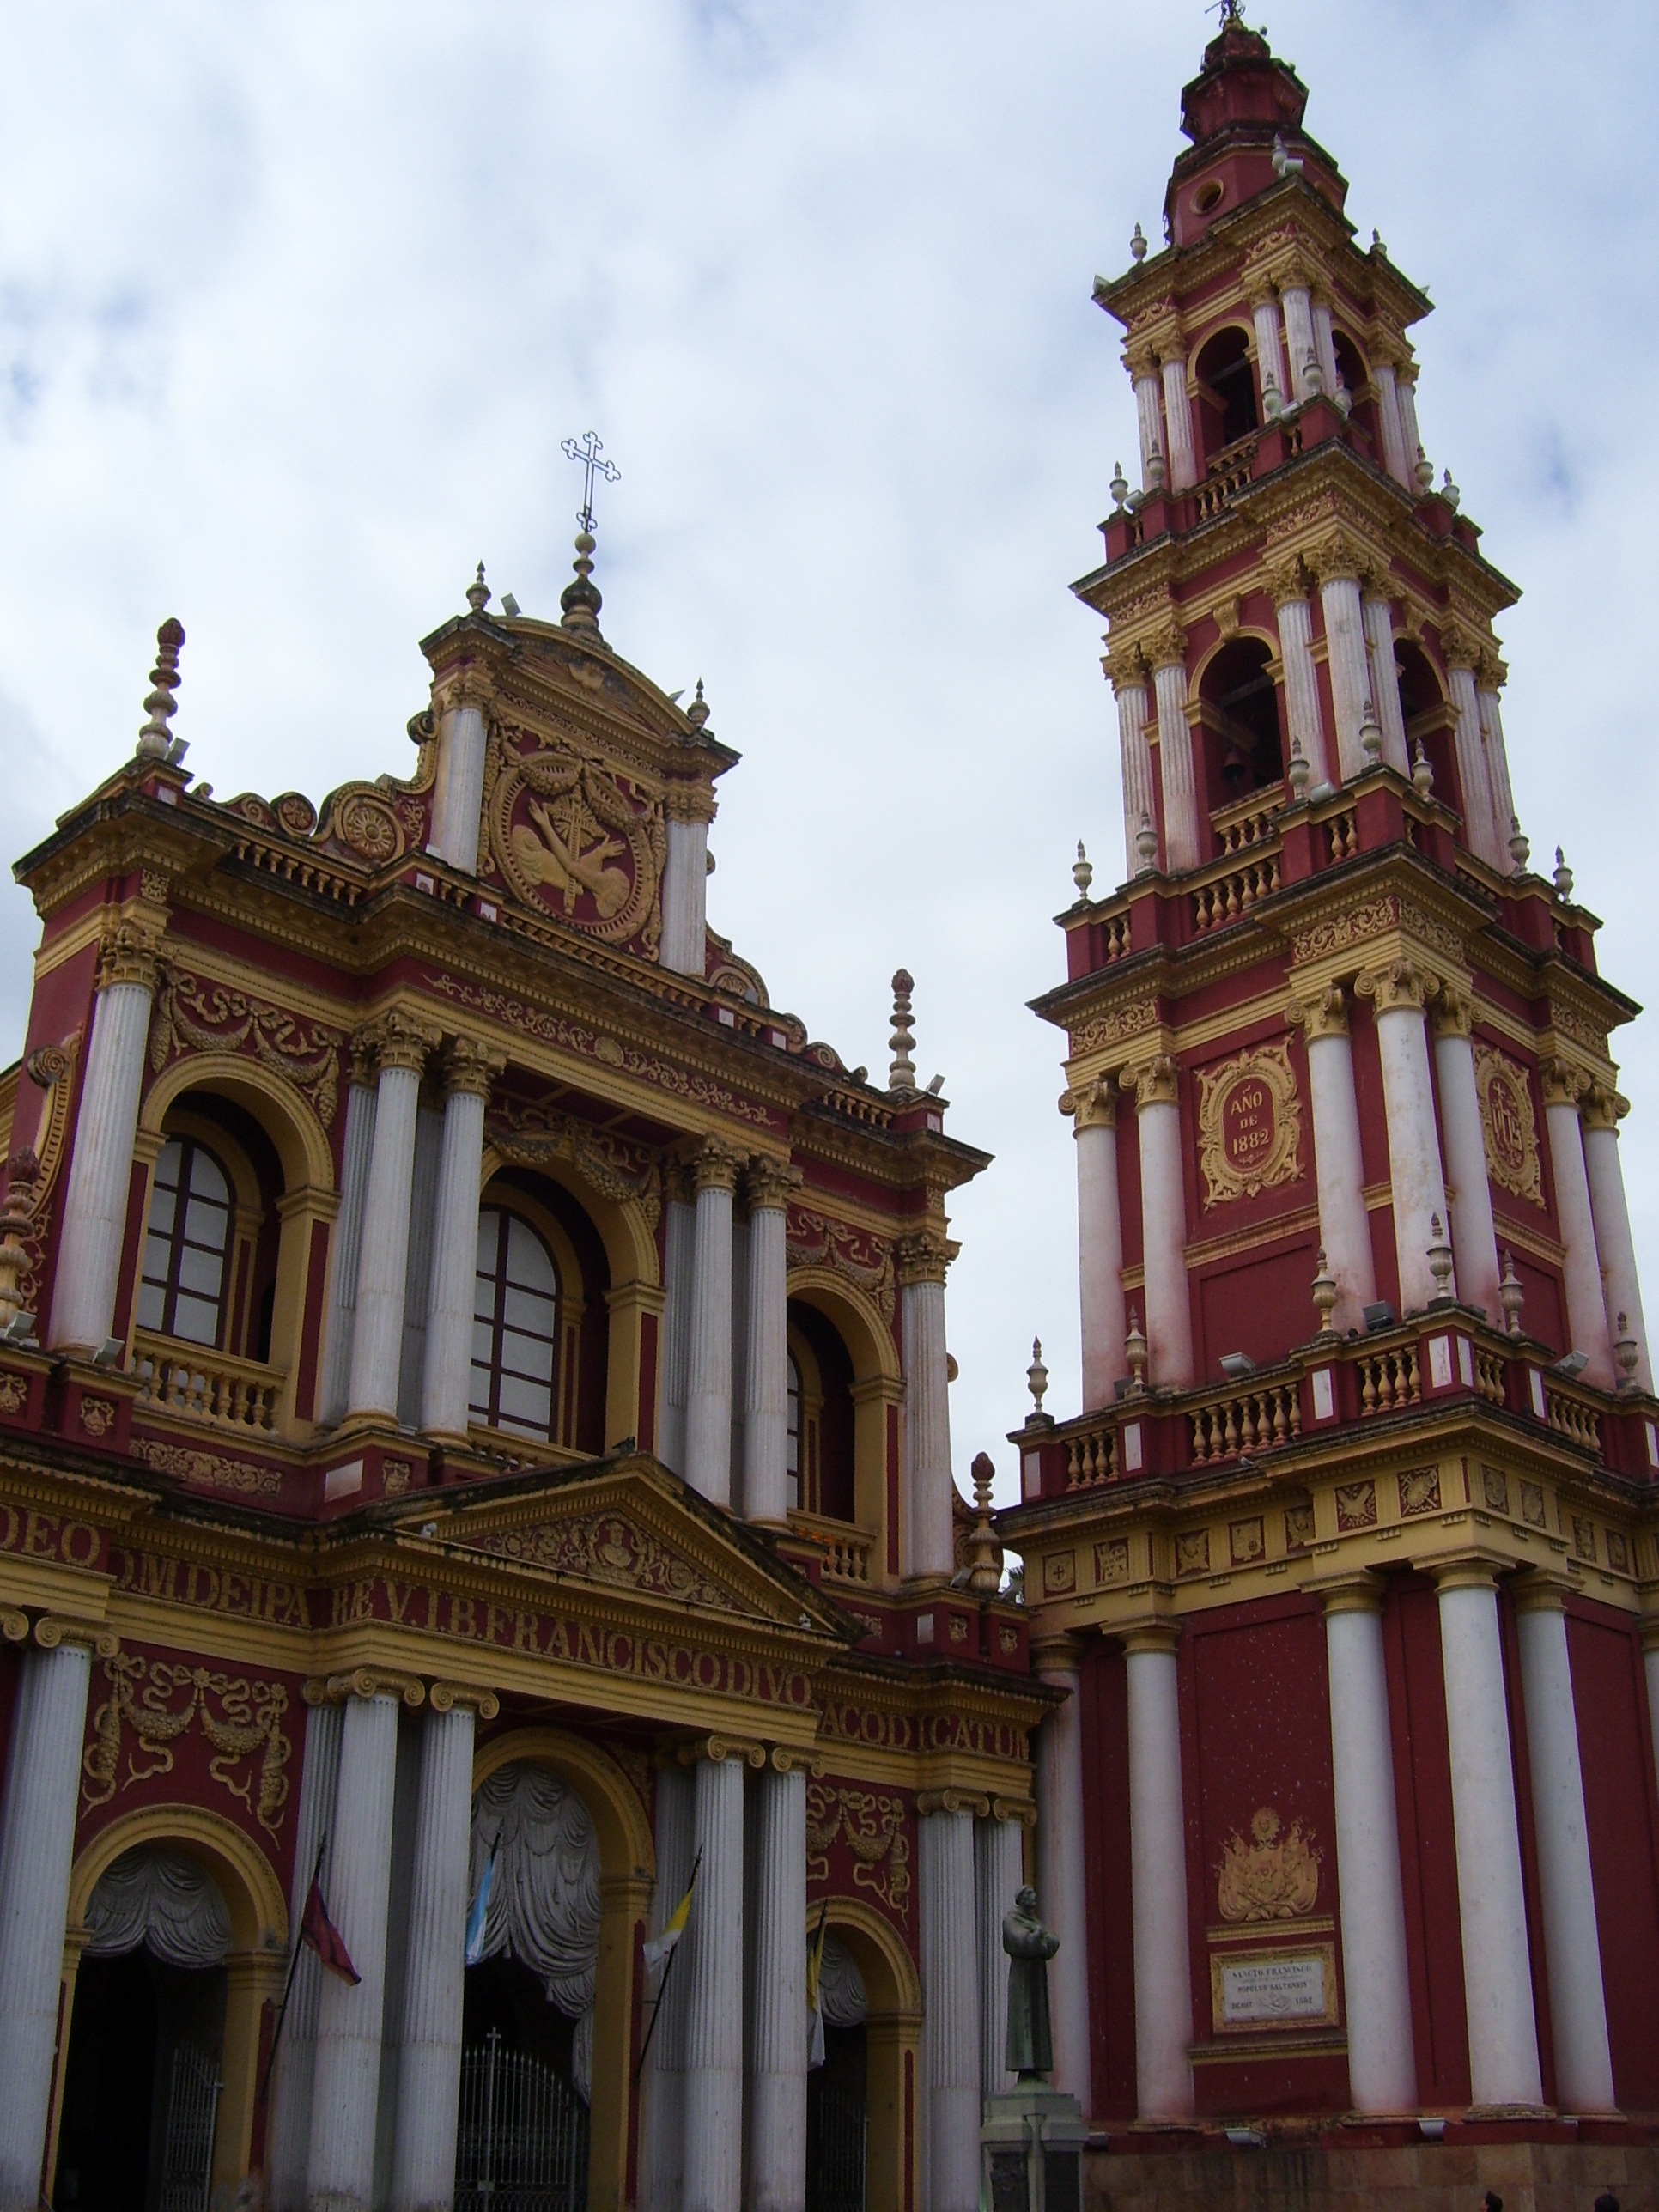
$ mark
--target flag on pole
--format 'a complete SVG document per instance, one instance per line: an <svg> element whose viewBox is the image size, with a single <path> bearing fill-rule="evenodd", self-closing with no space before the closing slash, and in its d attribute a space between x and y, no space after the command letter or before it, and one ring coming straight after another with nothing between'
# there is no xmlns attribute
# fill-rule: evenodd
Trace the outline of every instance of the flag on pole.
<svg viewBox="0 0 1659 2212"><path fill-rule="evenodd" d="M488 1911L500 1845L499 1830L480 1877L478 1887L469 1911L465 1932L465 1962L467 1966L477 1966L483 1958Z"/></svg>
<svg viewBox="0 0 1659 2212"><path fill-rule="evenodd" d="M827 1899L821 1911L819 1926L815 1940L809 1945L806 1984L807 2002L811 2021L808 2063L810 2070L823 2064L826 2057L824 2025L821 2001L821 1978L827 1931Z"/></svg>
<svg viewBox="0 0 1659 2212"><path fill-rule="evenodd" d="M644 1943L642 1949L644 1962L649 1972L669 1961L685 1929L697 1878L697 1868L694 1866L690 1880L684 1893L669 1920L658 1936Z"/></svg>
<svg viewBox="0 0 1659 2212"><path fill-rule="evenodd" d="M313 1950L323 1966L354 1986L361 1981L342 1936L329 1917L320 1887L320 1863L308 1891L301 1917L300 1938Z"/></svg>

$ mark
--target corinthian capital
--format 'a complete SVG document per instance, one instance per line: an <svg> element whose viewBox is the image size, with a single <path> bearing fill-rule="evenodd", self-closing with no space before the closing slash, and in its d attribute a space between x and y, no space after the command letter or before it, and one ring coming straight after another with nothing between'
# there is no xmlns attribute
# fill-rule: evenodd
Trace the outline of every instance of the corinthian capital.
<svg viewBox="0 0 1659 2212"><path fill-rule="evenodd" d="M1123 644L1109 647L1102 665L1115 695L1128 687L1145 687L1148 679L1148 667L1144 653L1138 644Z"/></svg>
<svg viewBox="0 0 1659 2212"><path fill-rule="evenodd" d="M354 1059L379 1071L397 1068L423 1072L428 1060L441 1044L441 1034L438 1028L407 1008L393 1006L360 1030L352 1041Z"/></svg>
<svg viewBox="0 0 1659 2212"><path fill-rule="evenodd" d="M1060 1102L1060 1111L1073 1119L1075 1131L1079 1133L1091 1127L1115 1127L1117 1107L1116 1093L1109 1078L1098 1079L1065 1094Z"/></svg>
<svg viewBox="0 0 1659 2212"><path fill-rule="evenodd" d="M1371 1000L1378 1016L1405 1008L1420 1012L1437 988L1437 979L1411 961L1401 957L1365 971L1357 978L1354 988L1358 995Z"/></svg>
<svg viewBox="0 0 1659 2212"><path fill-rule="evenodd" d="M1292 999L1284 1012L1287 1023L1302 1028L1309 1043L1328 1036L1348 1034L1348 1012L1345 994L1340 985L1334 982Z"/></svg>
<svg viewBox="0 0 1659 2212"><path fill-rule="evenodd" d="M444 1058L445 1091L488 1097L494 1082L505 1070L506 1055L479 1040L465 1036L458 1036L451 1040Z"/></svg>
<svg viewBox="0 0 1659 2212"><path fill-rule="evenodd" d="M1175 1060L1168 1054L1160 1054L1134 1068L1124 1070L1119 1078L1120 1088L1134 1092L1138 1109L1158 1104L1177 1103L1179 1068Z"/></svg>
<svg viewBox="0 0 1659 2212"><path fill-rule="evenodd" d="M1341 579L1358 581L1367 564L1364 552L1346 532L1337 531L1328 535L1322 541L1308 550L1307 563L1317 582L1322 585Z"/></svg>
<svg viewBox="0 0 1659 2212"><path fill-rule="evenodd" d="M1264 573L1268 591L1276 609L1291 601L1307 599L1310 580L1299 556L1290 555L1267 562Z"/></svg>
<svg viewBox="0 0 1659 2212"><path fill-rule="evenodd" d="M1432 1019L1435 1034L1438 1036L1458 1036L1467 1038L1471 1036L1474 1015L1474 998L1470 990L1461 983L1443 982L1441 987L1433 1010Z"/></svg>
<svg viewBox="0 0 1659 2212"><path fill-rule="evenodd" d="M691 1152L690 1161L697 1192L714 1188L735 1191L742 1163L739 1154L718 1137L709 1135L702 1139Z"/></svg>
<svg viewBox="0 0 1659 2212"><path fill-rule="evenodd" d="M902 1288L925 1282L944 1284L949 1263L957 1256L961 1247L936 1227L929 1226L913 1231L896 1241L894 1249L897 1280Z"/></svg>
<svg viewBox="0 0 1659 2212"><path fill-rule="evenodd" d="M1592 1088L1590 1077L1565 1060L1552 1058L1540 1063L1538 1070L1546 1106L1568 1105L1575 1108Z"/></svg>
<svg viewBox="0 0 1659 2212"><path fill-rule="evenodd" d="M1608 1084L1596 1080L1591 1083L1584 1096L1581 1109L1582 1119L1588 1128L1616 1129L1618 1121L1630 1111L1630 1102Z"/></svg>
<svg viewBox="0 0 1659 2212"><path fill-rule="evenodd" d="M1154 670L1170 665L1185 666L1186 637L1179 623L1171 618L1151 636L1143 641L1146 654Z"/></svg>
<svg viewBox="0 0 1659 2212"><path fill-rule="evenodd" d="M786 1211L791 1194L801 1188L804 1179L802 1172L787 1162L770 1155L760 1154L750 1157L744 1177L745 1194L751 1210Z"/></svg>
<svg viewBox="0 0 1659 2212"><path fill-rule="evenodd" d="M717 812L717 799L711 787L701 781L677 779L665 785L663 795L663 811L666 820L684 823L712 823Z"/></svg>
<svg viewBox="0 0 1659 2212"><path fill-rule="evenodd" d="M161 942L160 932L129 917L118 921L104 939L98 962L96 988L101 991L119 984L136 984L153 994L156 984Z"/></svg>

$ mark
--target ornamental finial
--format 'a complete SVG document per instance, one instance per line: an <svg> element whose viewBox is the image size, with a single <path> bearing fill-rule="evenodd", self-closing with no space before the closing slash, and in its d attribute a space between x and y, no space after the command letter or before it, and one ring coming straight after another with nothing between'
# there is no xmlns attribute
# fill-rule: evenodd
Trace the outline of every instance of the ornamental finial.
<svg viewBox="0 0 1659 2212"><path fill-rule="evenodd" d="M1034 1337L1031 1362L1027 1370L1028 1388L1033 1401L1033 1413L1041 1415L1049 1379L1049 1372L1043 1362L1041 1339Z"/></svg>
<svg viewBox="0 0 1659 2212"><path fill-rule="evenodd" d="M1092 881L1093 867L1087 857L1084 842L1079 840L1077 846L1077 856L1072 870L1073 878L1079 901L1087 898Z"/></svg>
<svg viewBox="0 0 1659 2212"><path fill-rule="evenodd" d="M889 1086L890 1091L913 1091L916 1087L916 1071L912 1054L914 1044L912 1005L914 978L902 968L891 978L893 998L890 1047L891 1053Z"/></svg>
<svg viewBox="0 0 1659 2212"><path fill-rule="evenodd" d="M474 580L467 588L465 596L473 614L482 614L489 603L491 594L485 578L484 563L481 559L477 564Z"/></svg>
<svg viewBox="0 0 1659 2212"><path fill-rule="evenodd" d="M178 619L170 617L157 629L156 660L149 678L153 688L143 702L149 717L140 731L137 750L137 757L161 760L183 758L183 742L171 739L167 723L177 710L176 690L180 681L179 655L186 634Z"/></svg>

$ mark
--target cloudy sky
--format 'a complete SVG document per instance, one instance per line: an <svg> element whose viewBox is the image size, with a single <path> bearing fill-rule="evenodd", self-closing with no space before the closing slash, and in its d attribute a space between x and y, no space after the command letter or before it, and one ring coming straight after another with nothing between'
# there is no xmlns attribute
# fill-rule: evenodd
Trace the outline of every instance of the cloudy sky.
<svg viewBox="0 0 1659 2212"><path fill-rule="evenodd" d="M611 642L670 690L705 678L718 733L745 757L725 787L710 915L817 1034L878 1069L892 969L914 969L921 1076L945 1073L954 1131L999 1156L957 1207L951 1313L957 1467L988 1446L1007 1477L1033 1331L1043 1334L1055 1411L1077 1404L1072 1141L1058 1113L1058 1041L1024 1006L1061 974L1060 909L1079 836L1109 884L1121 873L1115 737L1094 623L1066 586L1096 562L1113 462L1133 446L1130 396L1091 279L1121 270L1136 219L1155 237L1184 81L1207 32L1191 0L203 0L7 4L0 112L0 721L10 851L21 852L133 744L156 623L176 613L189 630L179 731L217 791L307 789L410 765L404 720L425 699L417 638L456 611L476 559L532 613L550 611L567 576L577 483L558 441L595 427L623 471L602 503L600 572ZM1656 495L1653 12L1628 0L1572 11L1537 0L1273 0L1267 28L1312 88L1308 124L1351 179L1350 213L1439 304L1419 333L1423 434L1525 598L1504 624L1514 784L1535 852L1565 845L1612 976L1642 1000L1655 994L1652 519ZM1626 1171L1659 1305L1659 1023L1626 1041ZM35 922L8 885L0 938L0 1022L21 1036Z"/></svg>

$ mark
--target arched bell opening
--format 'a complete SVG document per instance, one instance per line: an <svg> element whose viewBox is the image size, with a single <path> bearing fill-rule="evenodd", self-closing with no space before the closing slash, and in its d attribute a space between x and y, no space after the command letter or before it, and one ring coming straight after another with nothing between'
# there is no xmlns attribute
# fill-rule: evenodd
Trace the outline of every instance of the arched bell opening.
<svg viewBox="0 0 1659 2212"><path fill-rule="evenodd" d="M1233 445L1256 432L1261 422L1249 334L1242 328L1231 326L1214 334L1200 349L1194 363L1201 450L1206 464L1211 463Z"/></svg>
<svg viewBox="0 0 1659 2212"><path fill-rule="evenodd" d="M1375 390L1365 360L1355 341L1340 327L1333 331L1333 345L1336 365L1350 399L1349 420L1364 430L1370 457L1382 464L1382 448Z"/></svg>
<svg viewBox="0 0 1659 2212"><path fill-rule="evenodd" d="M1270 647L1259 637L1239 635L1222 645L1204 666L1198 686L1198 714L1202 734L1202 762L1210 815L1228 817L1216 825L1224 850L1255 840L1246 830L1231 839L1226 833L1232 812L1259 793L1277 789L1284 776L1285 747L1279 692Z"/></svg>
<svg viewBox="0 0 1659 2212"><path fill-rule="evenodd" d="M1396 639L1395 652L1409 757L1414 762L1419 744L1433 772L1432 797L1462 816L1464 811L1455 744L1455 716L1429 657L1409 638Z"/></svg>
<svg viewBox="0 0 1659 2212"><path fill-rule="evenodd" d="M876 1302L884 1287L872 1267L872 1291L867 1295L829 1267L791 1269L787 1316L792 1522L826 1545L825 1577L840 1583L880 1586L888 1575L887 1472L896 1443L896 1411L903 1391L890 1327Z"/></svg>

